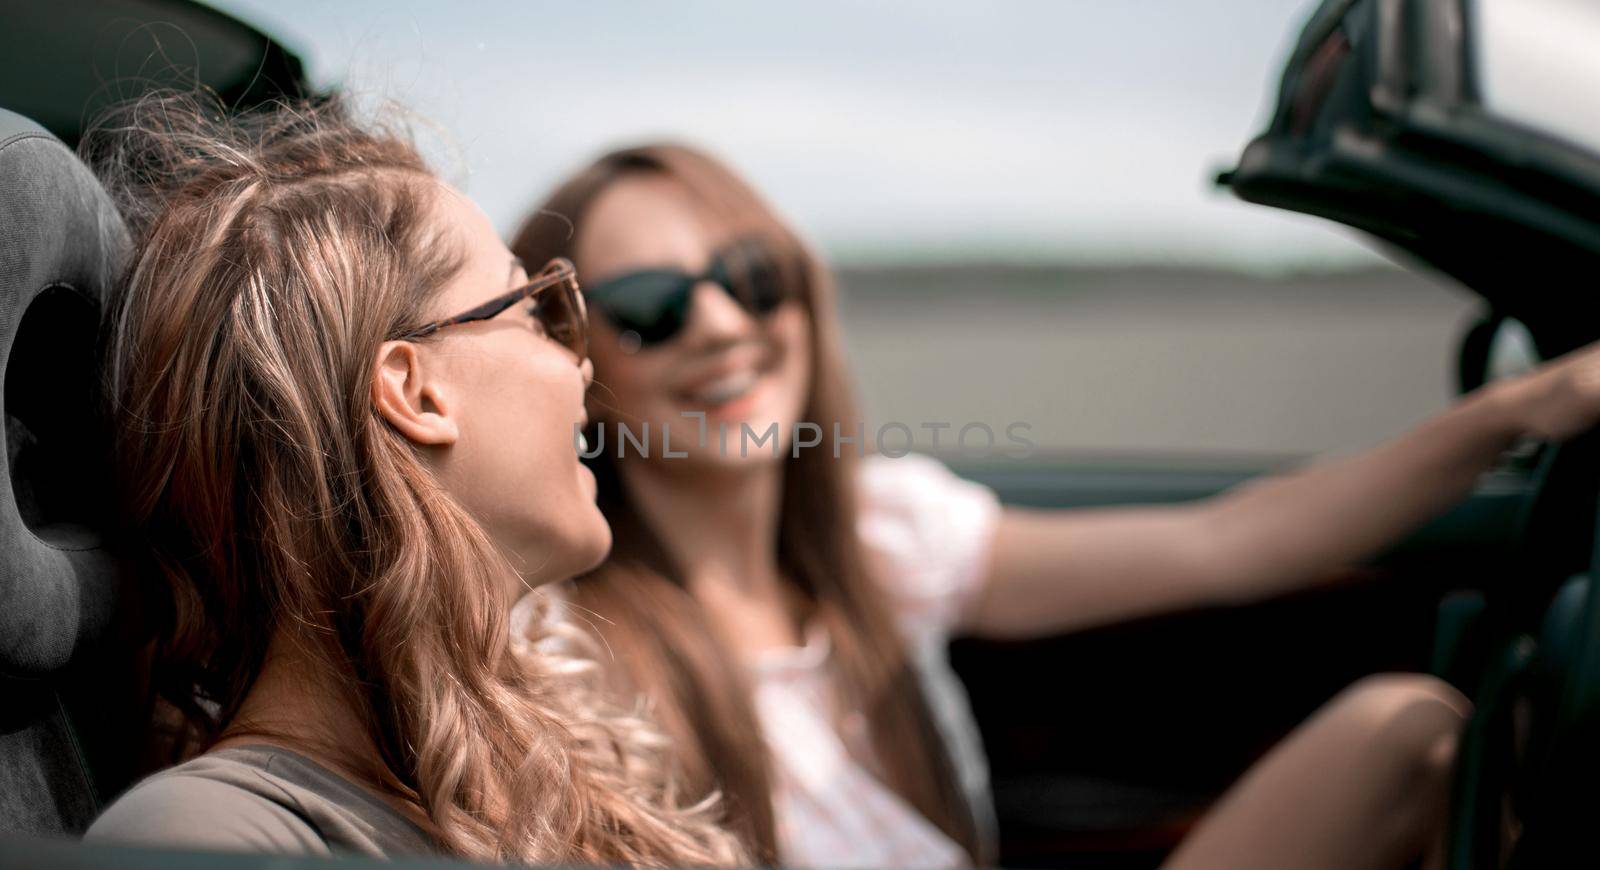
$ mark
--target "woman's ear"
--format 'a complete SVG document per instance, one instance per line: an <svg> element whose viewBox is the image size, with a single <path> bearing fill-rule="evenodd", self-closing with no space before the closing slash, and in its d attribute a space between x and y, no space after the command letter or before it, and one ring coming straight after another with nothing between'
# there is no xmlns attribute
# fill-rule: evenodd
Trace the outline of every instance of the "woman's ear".
<svg viewBox="0 0 1600 870"><path fill-rule="evenodd" d="M381 345L377 355L371 389L374 402L380 414L390 425L415 444L429 446L446 446L454 444L459 436L459 426L450 414L450 406L425 363L424 357L415 343L404 341L389 341Z"/></svg>

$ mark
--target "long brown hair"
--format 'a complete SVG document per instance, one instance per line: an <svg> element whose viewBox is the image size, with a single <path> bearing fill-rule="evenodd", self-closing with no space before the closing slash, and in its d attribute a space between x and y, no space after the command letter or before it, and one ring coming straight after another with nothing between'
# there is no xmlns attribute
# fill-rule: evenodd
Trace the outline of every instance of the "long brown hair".
<svg viewBox="0 0 1600 870"><path fill-rule="evenodd" d="M138 255L110 316L108 374L121 492L143 575L154 581L161 618L159 688L204 746L232 723L276 636L290 636L314 655L334 692L363 721L381 766L360 774L366 784L419 805L445 849L471 858L662 864L732 862L744 858L735 838L716 827L710 806L685 807L667 773L665 741L642 721L610 707L595 687L598 668L539 645L512 642L506 594L519 580L481 527L435 478L412 445L381 418L371 396L371 369L381 343L421 325L428 300L456 271L462 257L430 216L437 185L404 133L357 125L335 100L234 117L189 95L160 95L125 109L91 136L85 149L124 205L138 240Z"/></svg>
<svg viewBox="0 0 1600 870"><path fill-rule="evenodd" d="M609 561L575 583L575 601L600 616L597 628L626 670L620 685L645 692L654 702L656 715L678 744L687 779L697 794L724 793L729 824L741 832L765 860L777 856L769 753L756 718L749 677L686 586L684 572L620 487L614 462L602 452L590 462L601 482L600 505L613 526L615 543ZM834 651L831 665L846 705L867 715L876 757L887 784L980 861L976 824L884 598L870 572L856 529L855 457L848 451L808 450L785 460L778 542L779 566L829 633ZM831 278L820 261L744 181L705 152L663 143L608 153L559 187L522 226L511 247L526 262L573 255L588 207L612 184L633 174L652 173L678 180L699 207L732 231L763 235L780 253L811 318L814 368L803 419L846 434L855 431L857 416L846 376ZM606 373L597 372L597 389Z"/></svg>

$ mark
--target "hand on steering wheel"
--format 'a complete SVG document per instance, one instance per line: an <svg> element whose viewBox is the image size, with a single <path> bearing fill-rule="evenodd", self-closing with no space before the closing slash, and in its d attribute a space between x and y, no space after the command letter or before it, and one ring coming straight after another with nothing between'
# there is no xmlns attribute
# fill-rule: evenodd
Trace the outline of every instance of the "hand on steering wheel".
<svg viewBox="0 0 1600 870"><path fill-rule="evenodd" d="M1524 375L1492 385L1487 389L1496 390L1521 428L1522 435L1548 441L1565 441L1595 427L1600 421L1600 343L1595 343L1561 356Z"/></svg>

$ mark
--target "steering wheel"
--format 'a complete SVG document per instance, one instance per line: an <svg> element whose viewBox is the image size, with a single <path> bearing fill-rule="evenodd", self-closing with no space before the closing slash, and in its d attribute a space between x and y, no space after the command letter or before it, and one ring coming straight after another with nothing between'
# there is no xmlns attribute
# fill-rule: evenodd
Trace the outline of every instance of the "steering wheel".
<svg viewBox="0 0 1600 870"><path fill-rule="evenodd" d="M1511 576L1487 592L1481 636L1491 638L1470 719L1460 745L1451 806L1447 865L1453 870L1488 870L1508 865L1515 868L1600 866L1600 730L1600 453L1600 433L1591 433L1547 449L1538 468L1535 495L1523 520L1523 534Z"/></svg>

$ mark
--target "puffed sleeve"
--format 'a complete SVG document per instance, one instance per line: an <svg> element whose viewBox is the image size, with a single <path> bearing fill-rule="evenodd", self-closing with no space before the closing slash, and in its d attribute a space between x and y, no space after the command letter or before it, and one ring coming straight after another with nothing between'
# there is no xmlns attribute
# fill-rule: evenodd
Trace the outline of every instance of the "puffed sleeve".
<svg viewBox="0 0 1600 870"><path fill-rule="evenodd" d="M896 458L872 455L863 462L860 475L859 531L901 630L916 639L944 639L960 628L981 595L1002 507L993 490L956 475L938 461L925 455L911 454Z"/></svg>

